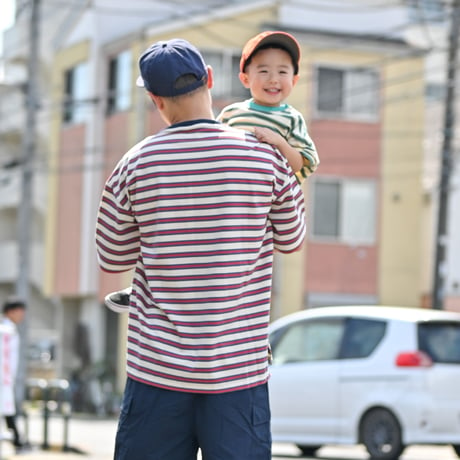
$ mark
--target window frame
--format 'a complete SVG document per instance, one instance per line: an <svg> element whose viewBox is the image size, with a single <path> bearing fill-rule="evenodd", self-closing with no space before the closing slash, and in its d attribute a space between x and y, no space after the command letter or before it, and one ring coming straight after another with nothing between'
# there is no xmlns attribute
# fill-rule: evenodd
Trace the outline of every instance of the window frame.
<svg viewBox="0 0 460 460"><path fill-rule="evenodd" d="M446 21L448 17L448 14L446 6L441 0L409 0L407 4L409 22L418 24L422 21L430 23L438 24Z"/></svg>
<svg viewBox="0 0 460 460"><path fill-rule="evenodd" d="M378 121L380 117L381 101L381 79L379 71L373 67L353 66L343 65L335 63L316 63L314 69L315 80L314 103L313 111L315 119L334 119L374 123ZM349 98L347 103L346 95L347 87L351 87L353 75L364 72L369 74L375 76L375 87L370 90L376 92L377 98L374 106L367 112L359 112L352 110L353 104L357 98ZM321 95L320 86L321 82L320 75L321 70L327 70L341 72L342 76L341 101L342 108L339 110L323 110L319 108Z"/></svg>
<svg viewBox="0 0 460 460"><path fill-rule="evenodd" d="M62 119L65 124L78 124L86 122L88 118L86 105L89 103L88 97L85 85L82 85L81 81L87 81L87 76L89 65L87 61L81 61L70 67L64 71L63 80L64 89L63 106Z"/></svg>
<svg viewBox="0 0 460 460"><path fill-rule="evenodd" d="M201 51L206 64L211 66L213 71L214 85L211 91L214 99L235 99L242 100L250 98L250 92L242 84L239 79L239 63L241 54L241 50L233 50L229 49L225 50L209 48L205 48ZM219 69L216 67L215 60L210 58L213 56L220 60L222 64Z"/></svg>
<svg viewBox="0 0 460 460"><path fill-rule="evenodd" d="M125 49L109 57L107 65L107 72L106 87L107 91L106 110L106 114L109 116L119 112L128 111L132 106L133 74L132 70L133 56L131 49ZM127 62L122 61L126 58Z"/></svg>
<svg viewBox="0 0 460 460"><path fill-rule="evenodd" d="M310 239L314 242L320 242L346 244L365 246L372 246L376 244L377 238L377 220L378 194L377 181L372 178L354 178L330 176L318 176L312 180L311 206L312 212L312 224L310 227ZM373 206L372 213L373 219L369 227L369 234L365 236L350 235L346 230L347 218L350 223L350 213L346 211L348 206L355 208L348 200L346 203L346 191L345 187L352 187L355 185L367 185L370 193L368 198L373 201ZM318 184L330 184L337 185L339 190L337 204L338 202L337 214L336 218L337 224L337 235L329 235L316 233L316 229L315 215L317 211L317 188Z"/></svg>

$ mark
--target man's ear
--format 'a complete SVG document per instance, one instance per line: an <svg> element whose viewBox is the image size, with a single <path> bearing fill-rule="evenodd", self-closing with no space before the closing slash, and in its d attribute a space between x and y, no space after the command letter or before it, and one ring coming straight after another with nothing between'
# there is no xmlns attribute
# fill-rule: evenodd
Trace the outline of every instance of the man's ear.
<svg viewBox="0 0 460 460"><path fill-rule="evenodd" d="M207 80L207 88L211 90L214 85L213 71L212 67L208 65L207 68L208 77Z"/></svg>
<svg viewBox="0 0 460 460"><path fill-rule="evenodd" d="M164 106L163 98L152 93L148 91L148 94L150 98L156 107L160 110L162 110Z"/></svg>
<svg viewBox="0 0 460 460"><path fill-rule="evenodd" d="M239 73L239 78L241 82L245 88L249 89L249 79L247 74L242 72Z"/></svg>

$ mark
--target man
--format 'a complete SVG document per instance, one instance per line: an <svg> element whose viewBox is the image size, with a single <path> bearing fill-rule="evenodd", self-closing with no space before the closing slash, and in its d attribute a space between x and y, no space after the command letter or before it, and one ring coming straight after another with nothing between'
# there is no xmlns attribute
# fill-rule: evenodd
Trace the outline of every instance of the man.
<svg viewBox="0 0 460 460"><path fill-rule="evenodd" d="M28 447L21 438L17 425L16 416L17 411L14 392L19 364L20 354L20 339L17 327L25 318L25 304L20 299L10 298L4 303L2 311L3 313L2 324L7 327L10 333L2 336L2 356L1 360L2 364L1 374L2 384L2 399L2 411L5 416L7 427L12 433L13 437L12 440L17 452L24 450Z"/></svg>
<svg viewBox="0 0 460 460"><path fill-rule="evenodd" d="M130 298L127 355L127 380L116 439L115 460L143 460L148 459L181 460L195 459L199 448L206 460L270 460L271 454L270 416L268 398L268 329L273 257L273 249L286 253L300 250L305 234L303 194L283 156L267 144L260 144L252 134L220 124L214 120L210 91L213 83L212 69L206 66L198 50L186 40L175 39L154 44L141 55L139 84L144 87L168 127L157 134L146 138L125 154L105 184L98 214L96 240L99 262L102 269L111 273L134 269Z"/></svg>

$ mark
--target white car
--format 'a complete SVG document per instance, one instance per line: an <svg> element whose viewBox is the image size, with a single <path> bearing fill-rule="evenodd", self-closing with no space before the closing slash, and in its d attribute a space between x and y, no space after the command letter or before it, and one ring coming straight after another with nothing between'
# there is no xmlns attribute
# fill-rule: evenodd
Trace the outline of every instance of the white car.
<svg viewBox="0 0 460 460"><path fill-rule="evenodd" d="M270 340L273 356L269 384L272 419L273 443L295 443L305 456L313 456L321 446L329 444L364 444L373 460L397 460L405 447L414 444L450 444L460 458L460 314L438 310L376 306L339 306L313 308L289 315L273 322L270 327Z"/></svg>

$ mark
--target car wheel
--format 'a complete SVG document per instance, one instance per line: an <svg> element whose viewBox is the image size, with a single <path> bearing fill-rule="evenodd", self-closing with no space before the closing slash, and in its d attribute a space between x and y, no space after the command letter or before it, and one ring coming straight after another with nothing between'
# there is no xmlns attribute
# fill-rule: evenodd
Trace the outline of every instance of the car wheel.
<svg viewBox="0 0 460 460"><path fill-rule="evenodd" d="M452 445L453 448L458 457L460 457L460 445Z"/></svg>
<svg viewBox="0 0 460 460"><path fill-rule="evenodd" d="M300 450L303 456L315 456L316 452L320 449L321 446L301 445L297 445L297 446Z"/></svg>
<svg viewBox="0 0 460 460"><path fill-rule="evenodd" d="M402 442L402 435L400 426L395 416L387 410L383 409L374 409L365 415L361 423L360 430L360 440L364 444L372 459L377 460L397 460L404 449Z"/></svg>

